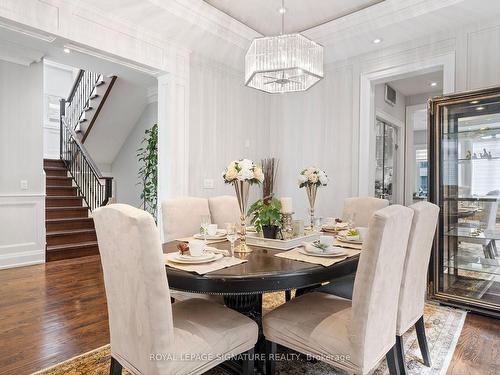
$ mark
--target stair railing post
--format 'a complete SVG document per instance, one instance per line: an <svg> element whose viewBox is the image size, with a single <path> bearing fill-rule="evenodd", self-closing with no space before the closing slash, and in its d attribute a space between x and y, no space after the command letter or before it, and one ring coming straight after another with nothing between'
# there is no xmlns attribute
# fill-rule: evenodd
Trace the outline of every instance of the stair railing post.
<svg viewBox="0 0 500 375"><path fill-rule="evenodd" d="M109 200L112 196L112 178L106 178L105 183L105 199L103 205L106 205L109 201Z"/></svg>
<svg viewBox="0 0 500 375"><path fill-rule="evenodd" d="M60 99L60 159L63 160L63 122L62 117L65 116L65 110L66 100L64 99Z"/></svg>

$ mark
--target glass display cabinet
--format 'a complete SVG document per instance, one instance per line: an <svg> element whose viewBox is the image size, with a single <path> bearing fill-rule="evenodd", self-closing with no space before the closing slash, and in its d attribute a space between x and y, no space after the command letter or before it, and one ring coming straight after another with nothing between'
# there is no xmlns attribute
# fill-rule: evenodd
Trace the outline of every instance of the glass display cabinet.
<svg viewBox="0 0 500 375"><path fill-rule="evenodd" d="M440 206L440 217L430 265L430 295L438 301L467 308L491 315L500 316L500 259L496 241L500 241L500 225L498 203L500 196L500 88L496 88L435 98L429 101L429 195L430 201Z"/></svg>

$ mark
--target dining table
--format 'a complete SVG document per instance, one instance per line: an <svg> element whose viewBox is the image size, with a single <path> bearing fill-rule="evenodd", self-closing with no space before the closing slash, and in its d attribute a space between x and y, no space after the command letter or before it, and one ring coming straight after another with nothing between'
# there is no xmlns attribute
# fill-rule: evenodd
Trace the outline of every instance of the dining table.
<svg viewBox="0 0 500 375"><path fill-rule="evenodd" d="M196 273L183 270L166 265L166 272L170 288L176 291L223 296L225 305L253 319L259 325L259 340L256 346L256 352L262 352L264 339L262 332L262 316L263 312L262 295L266 293L284 291L290 291L294 289L306 289L355 272L358 264L359 254L347 258L327 267L320 265L275 256L284 251L260 246L251 246L252 252L248 253L234 253L234 257L246 260L246 262L201 275ZM163 253L169 253L178 252L177 241L172 241L163 244ZM228 241L215 244L219 250L230 250L230 245Z"/></svg>

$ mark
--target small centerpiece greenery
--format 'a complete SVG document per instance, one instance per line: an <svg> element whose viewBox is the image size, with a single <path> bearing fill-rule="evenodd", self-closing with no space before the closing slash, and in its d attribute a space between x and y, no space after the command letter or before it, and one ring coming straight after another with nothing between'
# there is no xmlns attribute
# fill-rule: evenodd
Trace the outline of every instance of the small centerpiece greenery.
<svg viewBox="0 0 500 375"><path fill-rule="evenodd" d="M262 232L265 238L270 238L275 239L281 226L282 215L281 214L281 202L275 198L270 199L260 199L253 203L250 208L248 214L251 219L251 223L255 228L258 233Z"/></svg>

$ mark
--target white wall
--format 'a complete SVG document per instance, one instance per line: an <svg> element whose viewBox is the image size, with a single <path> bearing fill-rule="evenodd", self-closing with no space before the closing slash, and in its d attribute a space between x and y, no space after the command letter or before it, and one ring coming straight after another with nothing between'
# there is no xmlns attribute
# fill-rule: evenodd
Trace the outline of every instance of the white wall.
<svg viewBox="0 0 500 375"><path fill-rule="evenodd" d="M155 102L147 105L134 127L128 136L111 166L111 174L114 179L114 193L117 203L125 203L139 208L143 204L140 198L141 190L141 185L137 185L138 179L138 171L140 166L136 156L138 149L142 146L141 143L145 135L145 130L151 128L158 120L158 104Z"/></svg>
<svg viewBox="0 0 500 375"><path fill-rule="evenodd" d="M45 256L45 200L45 185L43 169L43 134L42 130L43 114L43 63L33 63L30 67L0 61L0 226L0 268L44 262ZM26 181L28 188L21 190L21 181Z"/></svg>
<svg viewBox="0 0 500 375"><path fill-rule="evenodd" d="M212 196L226 194L235 194L232 186L224 184L222 177L223 170L232 160L242 158L250 158L257 162L270 155L270 128L273 121L273 97L243 86L243 72L236 72L227 67L211 61L195 56L191 59L190 69L189 136L189 195L196 196ZM250 202L261 195L259 187L252 187ZM206 179L214 181L214 188L208 189L204 188L204 183Z"/></svg>
<svg viewBox="0 0 500 375"><path fill-rule="evenodd" d="M406 97L400 92L396 89L396 105L391 105L385 101L385 84L379 84L375 86L375 108L376 112L382 112L389 115L403 123L405 122L406 101Z"/></svg>
<svg viewBox="0 0 500 375"><path fill-rule="evenodd" d="M289 196L293 198L295 217L304 219L308 217L308 202L305 190L298 188L298 172L309 166L316 166L326 171L330 179L328 186L319 189L316 202L316 214L320 217L340 215L343 199L349 196L352 189L352 164L351 151L353 134L353 69L349 66L342 67L328 67L325 74L326 78L308 91L303 93L287 94L279 96L281 107L277 107L280 112L280 121L272 122L271 153L280 159L276 192L277 196Z"/></svg>
<svg viewBox="0 0 500 375"><path fill-rule="evenodd" d="M59 137L60 129L59 119L49 115L49 105L54 105L58 99L67 99L75 80L78 69L44 60L44 108L43 127L44 149L44 157L48 159L57 159L60 155L60 141Z"/></svg>

